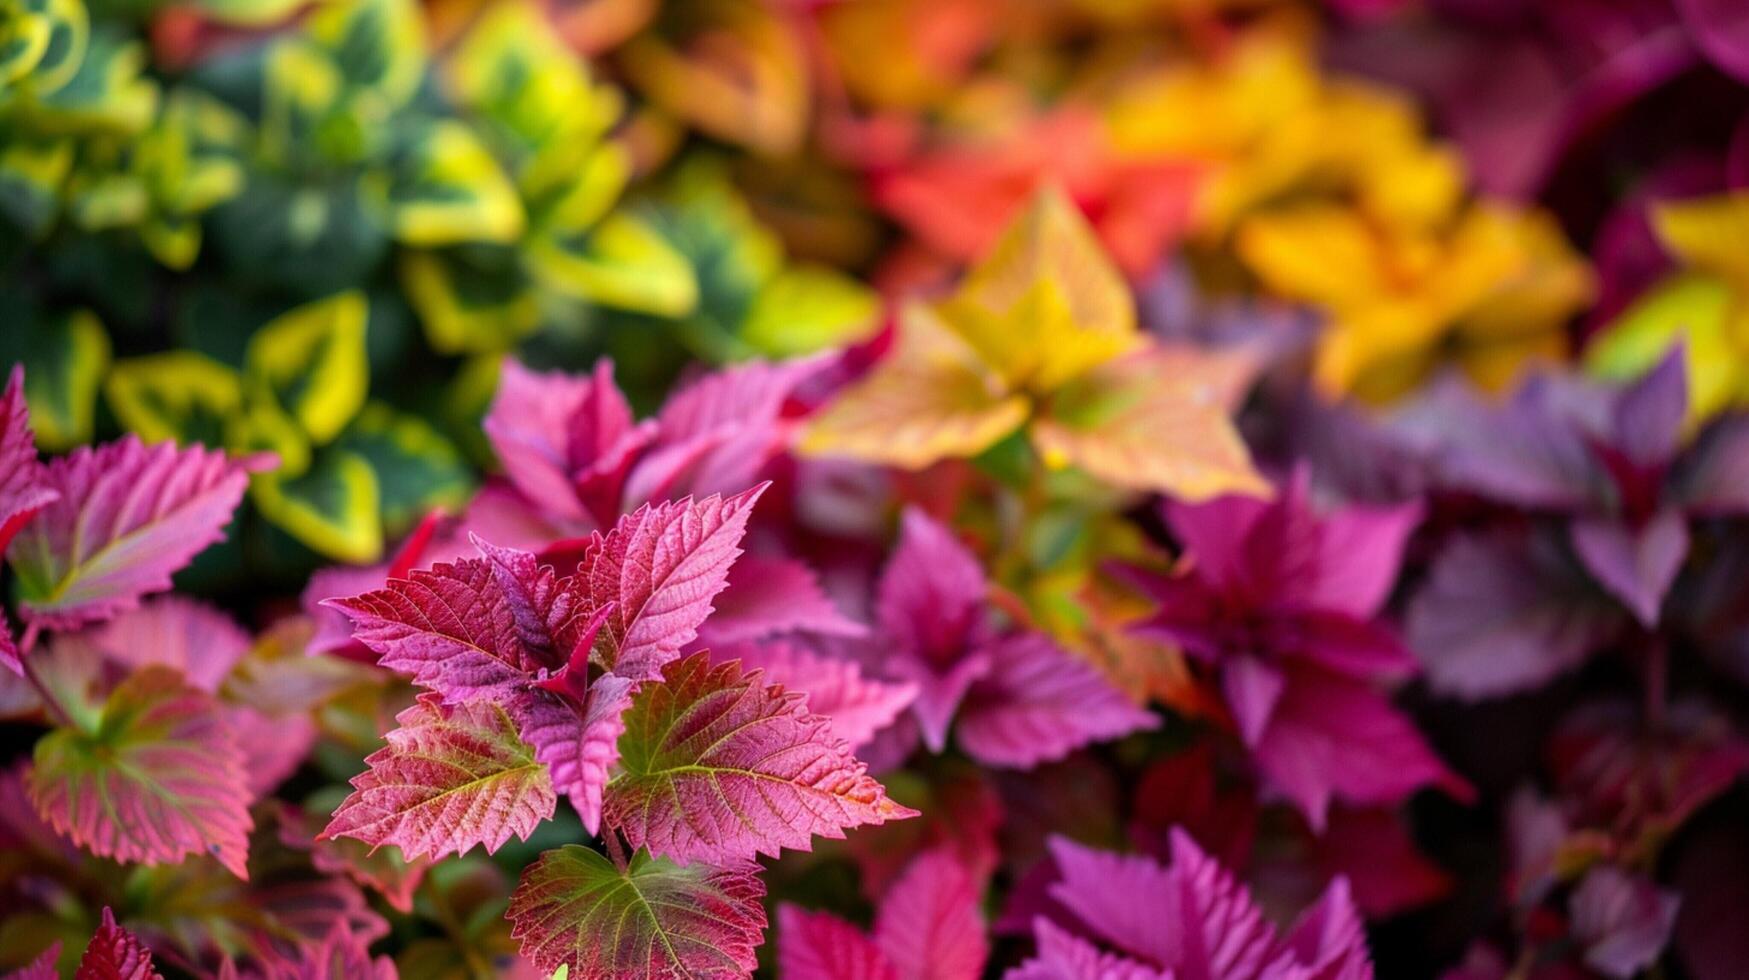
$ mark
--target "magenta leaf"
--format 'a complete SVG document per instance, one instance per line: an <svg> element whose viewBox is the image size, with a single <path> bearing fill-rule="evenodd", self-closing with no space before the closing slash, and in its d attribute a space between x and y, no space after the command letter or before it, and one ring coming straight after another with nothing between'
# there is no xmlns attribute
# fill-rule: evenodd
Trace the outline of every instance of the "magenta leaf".
<svg viewBox="0 0 1749 980"><path fill-rule="evenodd" d="M787 903L778 908L779 941L777 962L781 976L787 980L902 980L896 968L879 946L855 926L829 913L805 911Z"/></svg>
<svg viewBox="0 0 1749 980"><path fill-rule="evenodd" d="M989 587L976 557L943 526L914 507L904 512L900 541L881 576L877 600L878 621L882 632L903 650L928 665L939 666L965 653L984 636L985 601Z"/></svg>
<svg viewBox="0 0 1749 980"><path fill-rule="evenodd" d="M981 908L983 885L949 849L936 849L919 855L883 895L874 926L874 939L897 969L901 980L976 980L981 976L989 950Z"/></svg>
<svg viewBox="0 0 1749 980"><path fill-rule="evenodd" d="M761 485L727 498L715 496L642 507L621 519L611 532L592 541L577 571L578 589L589 598L588 608L597 609L610 602L618 604L605 623L601 644L605 649L602 666L632 680L652 679L696 637L698 628L711 613L713 598L724 588L751 510L765 487Z"/></svg>
<svg viewBox="0 0 1749 980"><path fill-rule="evenodd" d="M260 980L397 980L398 974L393 961L387 956L371 958L366 938L357 933L342 919L336 922L320 942L304 942L299 944L295 957L271 949L261 965Z"/></svg>
<svg viewBox="0 0 1749 980"><path fill-rule="evenodd" d="M607 482L612 513L618 510L620 485L631 462L628 450L639 441L630 410L614 382L611 361L600 361L591 375L582 377L530 370L514 359L505 359L497 395L482 425L510 479L529 501L558 519L577 521L598 518L579 498L577 486L580 477L596 483Z"/></svg>
<svg viewBox="0 0 1749 980"><path fill-rule="evenodd" d="M102 914L102 920L85 951L75 973L75 980L163 980L163 976L153 966L150 950L134 935L118 925L111 909L106 906Z"/></svg>
<svg viewBox="0 0 1749 980"><path fill-rule="evenodd" d="M0 395L0 555L4 554L14 535L41 509L59 498L59 491L47 482L45 469L39 461L29 421L29 413L23 390L23 365L14 364L4 393Z"/></svg>
<svg viewBox="0 0 1749 980"><path fill-rule="evenodd" d="M37 958L19 969L4 974L3 980L60 980L60 974L57 965L62 947L61 941L57 940L49 945Z"/></svg>
<svg viewBox="0 0 1749 980"><path fill-rule="evenodd" d="M621 980L639 978L748 976L767 921L761 901L765 892L755 866L712 867L700 864L683 867L640 851L623 870L598 853L575 844L546 852L526 870L511 897L507 914L524 955L545 973L568 967L570 980Z"/></svg>
<svg viewBox="0 0 1749 980"><path fill-rule="evenodd" d="M1036 919L1033 928L1038 951L1034 957L1004 974L1004 980L1176 980L1170 971L1163 972L1136 961L1107 952L1053 924L1047 919Z"/></svg>
<svg viewBox="0 0 1749 980"><path fill-rule="evenodd" d="M794 559L743 555L730 570L727 587L714 599L715 610L699 631L699 643L711 647L797 632L840 637L859 637L866 634L867 628L842 614L826 595L811 569Z"/></svg>
<svg viewBox="0 0 1749 980"><path fill-rule="evenodd" d="M786 444L788 432L781 419L784 404L797 386L822 368L826 361L818 356L774 363L752 361L706 375L672 394L656 417L662 446L698 445L707 448L696 454L684 481L676 481L677 490L693 494L726 493L754 483L762 466ZM659 499L655 497L633 496L632 500Z"/></svg>
<svg viewBox="0 0 1749 980"><path fill-rule="evenodd" d="M916 695L916 686L909 683L894 683L864 677L860 665L853 660L816 653L792 644L779 641L763 643L742 643L712 650L713 662L739 661L743 671L762 670L768 683L780 684L790 691L803 694L808 713L829 719L833 733L855 748L867 743L876 733L888 727L909 706Z"/></svg>
<svg viewBox="0 0 1749 980"><path fill-rule="evenodd" d="M248 878L245 862L251 819L248 811L249 795L242 769L243 756L213 699L188 685L176 671L154 665L135 673L112 692L93 728L58 728L38 741L27 785L34 808L58 831L99 856L152 865L175 862L192 853L210 853L240 878Z"/></svg>
<svg viewBox="0 0 1749 980"><path fill-rule="evenodd" d="M1131 701L1092 666L1075 658L1042 634L1022 633L996 641L988 647L991 663L989 674L972 685L960 709L955 729L957 742L973 758L988 766L1026 768L1065 757L1077 748L1159 726L1159 718Z"/></svg>
<svg viewBox="0 0 1749 980"><path fill-rule="evenodd" d="M464 853L479 844L492 854L513 835L525 841L538 825L552 816L556 799L546 767L536 760L534 749L519 738L516 725L506 710L488 702L446 707L435 694L427 694L396 718L399 727L386 734L387 744L365 760L369 768L351 781L355 790L336 811L322 836L350 836L376 847L395 845L407 860Z"/></svg>
<svg viewBox="0 0 1749 980"><path fill-rule="evenodd" d="M824 720L804 709L802 696L765 683L760 671L744 675L736 662L714 666L702 652L668 665L661 682L643 686L625 717L626 731L619 744L622 770L607 787L604 802L604 822L622 832L631 844L683 863L699 859L720 862L777 854L782 847L809 850L813 835L841 838L846 828L915 816L917 812L892 801Z"/></svg>
<svg viewBox="0 0 1749 980"><path fill-rule="evenodd" d="M1587 872L1569 900L1572 933L1583 949L1584 962L1601 975L1619 980L1628 980L1653 964L1668 942L1681 904L1678 894L1657 888L1652 882L1609 865L1600 865Z"/></svg>
<svg viewBox="0 0 1749 980"><path fill-rule="evenodd" d="M235 462L220 452L192 446L183 450L168 442L146 447L131 435L118 442L76 451L47 463L45 481L60 494L14 540L7 555L18 577L21 615L32 624L55 629L73 629L85 623L105 620L137 606L142 595L171 588L171 577L207 546L221 539L248 482L248 471L263 464L255 458Z"/></svg>

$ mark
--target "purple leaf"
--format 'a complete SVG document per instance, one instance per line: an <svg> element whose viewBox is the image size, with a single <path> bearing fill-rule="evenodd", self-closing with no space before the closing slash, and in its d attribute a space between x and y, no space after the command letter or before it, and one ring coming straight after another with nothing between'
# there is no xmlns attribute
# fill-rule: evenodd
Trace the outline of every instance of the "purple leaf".
<svg viewBox="0 0 1749 980"><path fill-rule="evenodd" d="M1628 980L1652 964L1668 943L1681 900L1675 893L1656 888L1652 882L1605 864L1590 869L1568 900L1573 938L1583 947L1585 963L1597 972L1617 980Z"/></svg>
<svg viewBox="0 0 1749 980"><path fill-rule="evenodd" d="M1734 515L1749 512L1749 416L1733 414L1721 418L1702 430L1691 447L1676 463L1670 475L1667 489L1668 499L1679 504L1688 512L1700 516Z"/></svg>
<svg viewBox="0 0 1749 980"><path fill-rule="evenodd" d="M1619 609L1600 594L1550 537L1496 534L1454 537L1434 562L1426 584L1410 603L1406 625L1410 645L1423 664L1431 687L1439 693L1471 700L1506 695L1536 687L1581 663L1626 625Z"/></svg>
<svg viewBox="0 0 1749 980"><path fill-rule="evenodd" d="M1645 627L1656 626L1663 601L1689 551L1687 520L1678 512L1665 509L1637 528L1619 522L1600 518L1575 520L1569 527L1570 540L1583 565L1610 593L1622 602Z"/></svg>
<svg viewBox="0 0 1749 980"><path fill-rule="evenodd" d="M101 621L136 607L143 595L171 588L171 576L209 545L221 539L246 486L248 470L265 465L258 458L234 462L221 453L196 446L179 450L172 442L145 447L132 435L95 449L81 448L46 465L45 482L61 495L15 537L8 554L19 581L20 612L28 622L52 629L73 629L85 623Z"/></svg>
<svg viewBox="0 0 1749 980"><path fill-rule="evenodd" d="M1613 447L1625 455L1628 461L1641 468L1654 469L1664 466L1677 455L1684 421L1689 409L1689 393L1683 344L1678 343L1646 374L1619 393L1612 408Z"/></svg>
<svg viewBox="0 0 1749 980"><path fill-rule="evenodd" d="M955 724L959 745L974 759L988 766L1028 768L1063 758L1077 748L1159 726L1159 717L1133 703L1090 664L1075 658L1042 634L1022 633L996 641L986 649L992 665L989 673L971 686Z"/></svg>

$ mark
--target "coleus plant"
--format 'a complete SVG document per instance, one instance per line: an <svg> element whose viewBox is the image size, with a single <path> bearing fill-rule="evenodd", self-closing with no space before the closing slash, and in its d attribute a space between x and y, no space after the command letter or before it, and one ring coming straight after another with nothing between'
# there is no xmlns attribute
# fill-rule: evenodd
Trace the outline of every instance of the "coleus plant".
<svg viewBox="0 0 1749 980"><path fill-rule="evenodd" d="M474 540L479 556L436 565L359 596L329 600L354 621L356 638L430 692L402 715L324 834L399 846L408 858L462 853L479 843L491 852L513 835L526 839L566 795L590 832L605 831L612 858L574 844L548 853L528 869L511 900L510 913L525 952L544 971L565 966L579 977L748 971L765 922L753 858L808 846L812 837L916 815L888 798L827 721L758 670L683 654L723 588L760 486L735 495L643 506L590 538L573 573L561 575L531 554Z"/></svg>

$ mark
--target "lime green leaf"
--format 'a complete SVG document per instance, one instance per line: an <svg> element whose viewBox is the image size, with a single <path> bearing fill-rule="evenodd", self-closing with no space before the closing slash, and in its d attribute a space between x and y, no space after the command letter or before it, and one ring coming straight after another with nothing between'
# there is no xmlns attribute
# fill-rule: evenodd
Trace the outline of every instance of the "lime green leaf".
<svg viewBox="0 0 1749 980"><path fill-rule="evenodd" d="M9 5L0 24L0 94L14 88L35 96L51 94L71 80L83 62L89 41L90 29L89 14L82 0L20 0Z"/></svg>
<svg viewBox="0 0 1749 980"><path fill-rule="evenodd" d="M368 362L365 340L369 306L361 293L346 292L293 309L264 326L252 336L245 358L247 378L271 393L318 446L335 438L364 404L368 389Z"/></svg>
<svg viewBox="0 0 1749 980"><path fill-rule="evenodd" d="M520 238L524 228L524 214L518 193L488 150L466 126L450 119L433 123L402 144L392 156L378 190L395 238L413 246L434 247L471 242L508 243Z"/></svg>
<svg viewBox="0 0 1749 980"><path fill-rule="evenodd" d="M400 279L407 298L418 314L428 342L438 353L450 354L504 351L537 329L542 318L539 302L513 252L504 249L476 248L471 249L405 253L399 264Z"/></svg>
<svg viewBox="0 0 1749 980"><path fill-rule="evenodd" d="M382 403L369 403L335 445L367 460L373 468L379 489L381 523L389 536L397 536L413 527L426 512L436 508L457 512L472 497L473 483L470 469L461 454L452 443L418 416L399 413Z"/></svg>
<svg viewBox="0 0 1749 980"><path fill-rule="evenodd" d="M173 440L181 444L198 443L214 446L225 444L226 422L242 410L243 388L241 376L232 368L194 351L176 350L117 361L105 382L105 395L112 412L126 429L139 435L146 443Z"/></svg>
<svg viewBox="0 0 1749 980"><path fill-rule="evenodd" d="M1583 354L1586 372L1609 381L1631 381L1655 367L1677 341L1683 342L1690 388L1689 421L1696 424L1715 415L1749 395L1749 372L1744 365L1749 352L1749 298L1722 280L1708 274L1684 273L1672 276L1650 289L1593 338Z"/></svg>
<svg viewBox="0 0 1749 980"><path fill-rule="evenodd" d="M354 0L350 2L321 4L304 23L306 35L316 47L330 58L348 87L369 91L386 111L403 105L413 96L421 81L426 67L426 41L421 11L415 0Z"/></svg>
<svg viewBox="0 0 1749 980"><path fill-rule="evenodd" d="M880 326L880 303L873 291L849 277L825 267L801 266L783 270L760 290L741 328L741 339L764 356L781 358L795 356L862 341Z"/></svg>
<svg viewBox="0 0 1749 980"><path fill-rule="evenodd" d="M360 564L376 561L381 556L384 535L380 516L380 492L376 474L369 461L357 453L337 447L329 447L316 454L303 474L288 478L276 473L259 474L252 483L251 496L262 516L311 549L336 560Z"/></svg>
<svg viewBox="0 0 1749 980"><path fill-rule="evenodd" d="M55 828L95 854L125 862L174 863L191 854L212 854L238 877L246 878L247 835L252 827L242 753L221 718L219 707L209 696L185 684L178 671L152 665L133 674L112 692L94 728L59 728L38 741L27 783L33 807Z"/></svg>
<svg viewBox="0 0 1749 980"><path fill-rule="evenodd" d="M110 341L97 317L88 311L32 315L14 308L6 314L13 319L0 332L0 362L25 364L25 391L38 445L49 452L60 452L92 440L97 392L110 362Z"/></svg>

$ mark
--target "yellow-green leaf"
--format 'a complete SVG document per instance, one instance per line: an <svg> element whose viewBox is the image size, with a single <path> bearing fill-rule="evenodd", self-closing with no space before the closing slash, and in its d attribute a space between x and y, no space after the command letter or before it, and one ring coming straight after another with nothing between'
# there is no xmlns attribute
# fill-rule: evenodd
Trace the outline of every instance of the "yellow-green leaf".
<svg viewBox="0 0 1749 980"><path fill-rule="evenodd" d="M416 311L432 349L444 354L505 351L538 328L541 320L540 302L512 254L502 254L505 250L470 249L464 254L453 250L405 253L399 264L400 279L407 298Z"/></svg>
<svg viewBox="0 0 1749 980"><path fill-rule="evenodd" d="M97 316L85 310L33 316L30 311L13 308L0 317L0 361L24 364L26 396L37 444L46 451L61 452L92 441L98 390L110 363L110 340Z"/></svg>
<svg viewBox="0 0 1749 980"><path fill-rule="evenodd" d="M346 292L293 309L262 327L251 337L245 357L246 374L251 383L264 386L299 424L315 444L325 444L339 434L364 403L368 389L368 365L365 338L369 307L362 293Z"/></svg>
<svg viewBox="0 0 1749 980"><path fill-rule="evenodd" d="M410 529L428 511L438 507L456 513L471 498L473 489L471 471L455 446L420 417L397 412L383 403L369 403L335 445L355 453L370 462L379 488L380 513L385 532L394 537Z"/></svg>
<svg viewBox="0 0 1749 980"><path fill-rule="evenodd" d="M276 473L257 474L251 485L251 498L265 518L313 550L335 560L358 564L373 562L381 557L384 536L380 514L379 484L370 462L359 454L337 447L330 447L319 452L302 475L288 478Z"/></svg>
<svg viewBox="0 0 1749 980"><path fill-rule="evenodd" d="M115 364L105 382L105 395L111 410L124 427L149 443L168 440L184 444L197 442L213 446L224 445L226 422L242 410L243 386L241 375L235 370L194 350L175 350L126 359Z"/></svg>
<svg viewBox="0 0 1749 980"><path fill-rule="evenodd" d="M778 358L795 356L866 340L880 325L880 303L878 297L861 283L830 268L819 266L797 266L784 270L767 283L756 296L740 332L741 339L763 355Z"/></svg>

